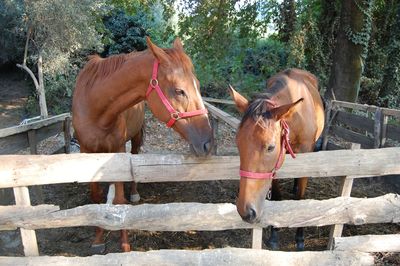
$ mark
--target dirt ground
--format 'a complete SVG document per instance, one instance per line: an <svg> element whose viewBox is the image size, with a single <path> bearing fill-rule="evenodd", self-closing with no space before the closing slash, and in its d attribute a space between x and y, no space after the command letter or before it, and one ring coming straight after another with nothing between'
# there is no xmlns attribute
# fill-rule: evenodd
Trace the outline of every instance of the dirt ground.
<svg viewBox="0 0 400 266"><path fill-rule="evenodd" d="M152 232L131 230L128 235L133 250L142 251L164 249L198 249L230 247L251 248L251 230L230 230L215 232L202 231L174 232ZM221 203L226 202L235 203L238 189L238 181L214 181L210 182L156 183L139 184L138 189L141 196L140 203L150 203L155 204L177 202ZM94 228L88 227L77 227L40 230L36 230L41 255L86 256L91 255L89 248L94 235ZM146 134L141 153L189 153L188 146L178 135L155 120L150 113L146 113ZM33 205L45 203L59 205L61 209L72 208L90 203L88 185L84 184L43 185L43 201L39 203L34 192L30 194ZM5 90L2 81L4 77L0 75L0 128L10 126L10 122L18 123L21 119L26 95L20 94L12 98L11 94L12 90ZM353 197L374 197L389 193L395 193L400 194L399 182L388 183L388 178L379 177L366 179L355 179L352 193ZM310 179L306 194L306 198L323 199L334 197L338 195L339 182L338 178L317 179ZM400 224L376 224L360 226L345 226L343 236L371 234L385 234L400 233ZM0 236L0 256L22 256L23 252L18 231L1 231ZM305 229L305 250L325 250L328 241L329 227L310 227ZM224 124L220 124L220 132L218 138L218 155L231 155L235 153L234 142L234 131ZM280 232L280 249L286 251L295 251L295 229L282 228ZM119 252L119 231L109 231L105 234L106 244L106 253ZM384 253L376 253L376 265L400 265L400 254ZM51 146L62 140L63 136L58 136L41 144L38 152L46 154ZM291 199L292 180L285 180L281 182L284 198ZM264 243L269 236L269 230L264 228ZM16 116L10 110L18 110ZM9 105L10 98L14 99Z"/></svg>

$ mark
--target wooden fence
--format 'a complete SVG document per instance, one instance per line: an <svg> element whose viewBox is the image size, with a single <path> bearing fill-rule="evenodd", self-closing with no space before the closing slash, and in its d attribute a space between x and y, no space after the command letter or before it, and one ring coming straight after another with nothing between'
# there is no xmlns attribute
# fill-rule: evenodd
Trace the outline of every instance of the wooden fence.
<svg viewBox="0 0 400 266"><path fill-rule="evenodd" d="M62 132L64 133L65 145L54 152L55 153L61 153L59 152L69 153L70 149L70 139L71 117L69 113L65 113L60 115L55 116L31 123L22 125L0 129L0 154L13 154L23 149L30 148L30 154L37 154L37 144L41 141Z"/></svg>
<svg viewBox="0 0 400 266"><path fill-rule="evenodd" d="M13 187L16 200L16 206L0 206L0 230L13 230L20 227L26 256L35 256L39 254L34 229L80 226L99 226L113 230L124 228L155 231L222 230L244 228L253 229L253 247L260 247L261 235L261 228L271 225L278 227L297 227L341 224L392 223L400 222L400 199L399 195L389 194L376 198L364 199L342 197L320 201L316 200L267 202L260 224L252 225L242 221L233 204L214 204L184 203L129 205L87 205L60 211L58 206L48 205L30 206L28 187L38 185L77 182L109 182L122 181L151 182L170 182L238 179L237 171L239 163L239 156L216 156L202 159L179 155L164 155L144 154L140 155L118 154L72 154L68 155L0 155L0 188ZM229 248L197 251L181 250L164 250L144 252L131 252L127 254L112 254L82 258L50 257L0 257L0 265L37 264L91 265L98 264L134 264L139 265L162 264L186 265L195 263L199 265L259 265L289 263L293 265L315 265L316 260L321 265L330 265L339 263L343 265L373 265L373 257L367 252L400 251L400 235L378 236L334 237L332 243L333 251L315 252L277 252L273 251ZM282 168L278 173L277 178L347 176L354 178L395 174L400 174L400 148L386 148L370 150L342 150L303 154L299 154L296 160L287 160ZM214 126L220 119L237 129L239 120L206 102L207 107L214 118Z"/></svg>
<svg viewBox="0 0 400 266"><path fill-rule="evenodd" d="M198 181L203 180L238 179L237 170L239 160L238 156L218 156L200 159L189 156L144 154L140 155L118 154L70 154L68 155L1 155L0 176L0 188L13 187L22 201L17 201L17 206L4 206L0 208L0 230L11 230L18 228L32 237L25 237L24 246L26 253L35 256L36 239L31 236L35 229L80 226L100 226L107 229L116 230L121 228L157 231L216 230L246 228L259 228L271 225L278 227L290 227L319 226L333 224L356 224L394 222L400 222L400 199L399 195L389 194L378 198L362 199L343 197L320 201L316 200L267 202L260 224L252 225L242 221L233 204L211 204L189 203L147 204L135 206L125 205L87 205L71 209L61 210L56 206L47 205L29 206L29 199L23 198L28 186L75 182L109 182L118 181L157 182ZM355 177L391 174L400 174L400 166L397 161L400 156L400 148L386 148L370 150L348 150L326 151L316 153L300 154L296 160L288 160L278 173L278 178L289 178L305 176L320 177L350 175ZM218 254L222 257L231 256L232 260L242 263L245 258L249 264L256 264L256 259L266 262L269 256L277 256L277 264L280 257L271 251L259 252L257 256L252 257L253 251L229 249L194 251L171 251L160 257L166 251L140 253L134 251L132 256L152 258L152 263L162 259L172 263L176 259L182 262L199 259L203 261ZM328 265L336 258L345 260L348 265L357 264L361 262L372 263L371 256L362 252L350 253L358 261L347 261L350 251L321 252L303 252L298 255L288 253L288 258L298 258L301 265L312 265L311 260L325 261ZM0 264L24 263L24 258L0 258ZM37 258L42 264L57 260L57 257L43 258ZM124 255L108 255L108 257L117 257L117 261L124 260ZM70 259L71 263L86 263L86 260ZM379 236L377 240L371 235L375 242L382 238L384 242L388 241L386 236ZM392 249L400 250L400 240ZM352 243L342 238L339 243L343 247L343 242ZM98 263L94 256L88 263ZM397 239L399 235L391 236ZM383 165L379 161L386 161Z"/></svg>

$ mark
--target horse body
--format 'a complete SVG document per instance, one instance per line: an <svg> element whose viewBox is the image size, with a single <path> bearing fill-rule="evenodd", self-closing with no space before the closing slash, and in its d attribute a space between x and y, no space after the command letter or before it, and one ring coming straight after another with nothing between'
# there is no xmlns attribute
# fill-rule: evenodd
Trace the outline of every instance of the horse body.
<svg viewBox="0 0 400 266"><path fill-rule="evenodd" d="M237 210L244 220L251 223L257 222L261 217L265 199L270 188L271 190L271 200L281 200L278 180L272 179L284 160L284 154L291 148L294 153L312 152L316 142L322 132L324 124L324 115L323 104L318 91L318 81L311 73L297 69L289 69L274 76L267 81L267 89L262 93L256 96L250 103L242 96L232 88L230 92L239 110L244 113L237 135L236 141L239 150L241 175ZM307 176L294 181L295 199L303 199L307 183ZM297 248L301 250L304 245L303 229L299 228L296 235ZM277 231L273 227L271 235L270 243L273 248L277 248ZM289 142L289 148L284 144L285 130L285 124L290 130L288 134Z"/></svg>
<svg viewBox="0 0 400 266"><path fill-rule="evenodd" d="M93 56L83 69L78 76L74 92L72 108L74 129L81 148L81 152L94 153L125 152L125 143L131 139L132 145L131 153L138 153L143 137L142 131L144 123L144 100L146 100L153 115L161 121L166 123L171 120L172 114L168 112L164 102L155 93L147 94L150 80L158 84L165 101L169 102L176 112L174 115L178 114L197 113L180 120L179 116L171 127L192 144L197 155L204 156L210 152L212 137L212 131L205 109L198 110L204 106L201 98L197 79L193 73L193 67L190 59L185 53L179 39L175 40L173 48L167 49L162 49L153 44L148 37L147 42L149 49L144 51L118 55L103 59L98 56ZM124 194L123 182L116 182L114 204L127 204ZM100 252L104 251L103 229L97 228L94 242L95 252ZM98 183L90 183L92 202L98 203L102 202L102 192ZM121 247L123 251L130 251L126 230L121 230ZM132 182L131 197L138 199L135 182ZM157 65L157 72L153 71Z"/></svg>

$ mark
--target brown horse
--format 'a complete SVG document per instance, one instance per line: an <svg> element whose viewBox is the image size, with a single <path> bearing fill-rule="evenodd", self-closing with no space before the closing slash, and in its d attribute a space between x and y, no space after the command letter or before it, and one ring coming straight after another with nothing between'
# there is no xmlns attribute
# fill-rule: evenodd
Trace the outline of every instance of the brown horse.
<svg viewBox="0 0 400 266"><path fill-rule="evenodd" d="M236 104L238 110L244 114L236 136L236 140L240 156L240 179L239 196L237 202L237 209L242 219L250 223L257 222L261 216L267 194L271 190L271 200L282 200L277 180L273 178L276 172L283 163L286 151L290 152L294 156L293 152L298 153L312 152L316 142L321 134L324 124L324 115L323 104L318 91L318 82L315 76L308 72L297 69L289 69L274 76L267 81L267 89L249 102L231 87L230 93ZM295 180L294 192L296 199L303 199L307 182L307 176ZM303 228L297 228L296 241L298 250L302 250L304 246L304 237ZM272 228L269 243L273 249L278 249L277 229Z"/></svg>
<svg viewBox="0 0 400 266"><path fill-rule="evenodd" d="M118 55L103 59L98 56L93 56L80 73L77 79L73 97L72 112L75 135L79 142L82 153L94 153L125 152L125 143L130 140L132 144L131 153L138 153L143 137L142 131L144 122L144 100L146 100L151 111L156 118L171 127L190 143L195 153L200 156L205 156L209 153L212 146L212 132L208 118L199 90L199 83L193 72L193 66L191 60L185 53L181 42L178 38L174 41L173 48L167 49L160 49L147 38L148 49L144 51ZM103 237L103 229L96 227L96 236L92 246L93 252L103 252L105 248ZM124 194L123 182L115 183L115 191L114 204L127 204ZM90 183L92 202L98 203L102 201L103 195L98 183ZM121 247L123 251L130 251L126 230L121 230ZM134 181L131 190L131 200L139 201Z"/></svg>

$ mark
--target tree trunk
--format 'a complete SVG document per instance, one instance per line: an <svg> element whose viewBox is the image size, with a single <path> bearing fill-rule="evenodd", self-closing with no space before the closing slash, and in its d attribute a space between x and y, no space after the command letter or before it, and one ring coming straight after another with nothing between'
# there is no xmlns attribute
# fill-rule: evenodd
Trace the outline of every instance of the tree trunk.
<svg viewBox="0 0 400 266"><path fill-rule="evenodd" d="M44 119L48 117L48 113L47 108L45 94L44 85L42 63L42 55L41 50L39 53L37 67L38 65L38 71L39 89L38 87L39 102L41 117L41 119Z"/></svg>
<svg viewBox="0 0 400 266"><path fill-rule="evenodd" d="M337 36L332 68L327 90L325 94L325 97L330 99L335 98L339 100L354 102L357 100L360 84L360 80L363 69L363 59L366 55L366 49L365 49L369 39L370 30L365 24L365 10L360 9L367 5L367 11L370 4L367 0L367 4L363 5L362 1L358 1L359 5L353 0L343 0L341 10L340 24ZM360 41L360 33L367 33L367 38Z"/></svg>

